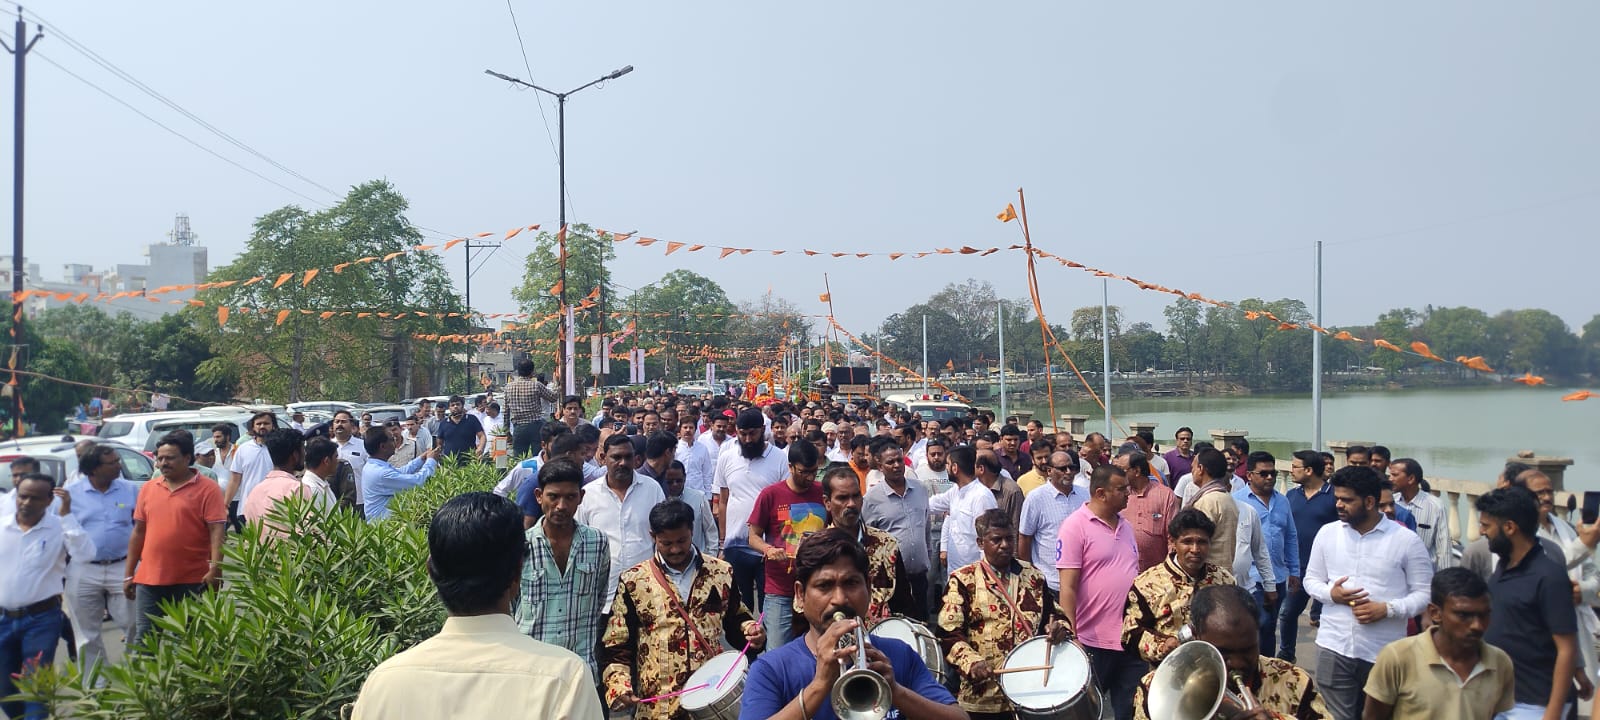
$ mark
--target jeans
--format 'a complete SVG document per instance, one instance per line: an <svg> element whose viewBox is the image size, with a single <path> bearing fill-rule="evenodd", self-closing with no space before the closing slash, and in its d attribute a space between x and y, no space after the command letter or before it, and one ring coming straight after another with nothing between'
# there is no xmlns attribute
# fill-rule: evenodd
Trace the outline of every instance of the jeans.
<svg viewBox="0 0 1600 720"><path fill-rule="evenodd" d="M1134 695L1141 679L1149 671L1149 667L1136 652L1086 647L1094 679L1101 692L1103 702L1109 704L1116 720L1131 720L1134 714Z"/></svg>
<svg viewBox="0 0 1600 720"><path fill-rule="evenodd" d="M1315 676L1315 681L1321 692L1325 706L1334 720L1361 720L1365 701L1364 688L1374 663L1340 655L1324 648L1319 648Z"/></svg>
<svg viewBox="0 0 1600 720"><path fill-rule="evenodd" d="M61 609L59 607L19 618L0 617L0 698L18 692L12 674L23 674L30 668L52 664L65 618ZM0 710L12 718L26 718L30 720L44 720L47 711L40 703L0 702Z"/></svg>
<svg viewBox="0 0 1600 720"><path fill-rule="evenodd" d="M731 566L734 587L745 606L754 612L763 607L758 593L764 585L764 560L762 556L747 545L737 545L732 547L724 546L723 557ZM769 637L766 647L771 648L777 647Z"/></svg>
<svg viewBox="0 0 1600 720"><path fill-rule="evenodd" d="M765 594L761 606L764 615L763 628L766 634L766 648L775 648L786 644L791 638L792 621L795 614L793 597L773 594Z"/></svg>
<svg viewBox="0 0 1600 720"><path fill-rule="evenodd" d="M76 561L69 564L67 571L66 598L69 604L81 665L86 669L98 662L103 662L106 655L102 634L104 614L109 612L126 641L133 635L134 619L123 589L124 563L120 561L104 564Z"/></svg>
<svg viewBox="0 0 1600 720"><path fill-rule="evenodd" d="M1269 606L1265 597L1266 587L1258 582L1251 593L1259 608L1258 625L1259 646L1263 652L1270 654L1275 646L1278 613L1281 607L1286 604L1287 583L1278 583L1273 589L1278 599L1276 604Z"/></svg>
<svg viewBox="0 0 1600 720"><path fill-rule="evenodd" d="M1298 620L1311 600L1303 588L1289 595L1281 601L1277 617L1278 625L1279 644L1276 648L1276 657L1291 662L1295 662L1298 636ZM1272 649L1272 645L1261 645L1262 650L1269 653Z"/></svg>
<svg viewBox="0 0 1600 720"><path fill-rule="evenodd" d="M512 435L512 457L526 457L536 452L539 446L540 436L544 422L541 418L528 422L515 425Z"/></svg>
<svg viewBox="0 0 1600 720"><path fill-rule="evenodd" d="M159 603L165 600L175 600L187 597L198 596L207 588L203 583L158 586L146 585L136 585L136 605L135 609L136 623L134 636L128 640L127 645L130 650L136 647L152 629L154 618L163 616Z"/></svg>

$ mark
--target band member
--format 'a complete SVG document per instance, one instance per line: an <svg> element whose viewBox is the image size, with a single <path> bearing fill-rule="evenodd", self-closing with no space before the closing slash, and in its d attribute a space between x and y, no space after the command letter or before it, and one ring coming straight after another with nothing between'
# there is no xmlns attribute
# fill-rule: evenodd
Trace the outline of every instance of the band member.
<svg viewBox="0 0 1600 720"><path fill-rule="evenodd" d="M1248 591L1232 583L1204 587L1195 592L1191 602L1191 625L1196 639L1212 644L1220 651L1230 676L1239 675L1257 706L1233 718L1254 720L1269 719L1322 720L1330 717L1309 673L1287 661L1260 655L1258 626L1259 608ZM1148 698L1155 672L1151 672L1143 678L1135 695L1135 719L1150 720ZM1240 689L1231 679L1226 683L1230 692L1238 694Z"/></svg>
<svg viewBox="0 0 1600 720"><path fill-rule="evenodd" d="M656 556L623 572L603 640L607 660L604 676L607 703L613 710L634 709L634 717L643 720L685 717L675 696L646 704L637 700L680 691L691 674L709 659L722 652L724 636L731 642L747 641L755 652L764 646L765 637L761 627L734 591L730 564L700 551L691 542L696 517L693 508L675 499L656 505L648 514Z"/></svg>
<svg viewBox="0 0 1600 720"><path fill-rule="evenodd" d="M1128 608L1123 627L1123 644L1137 649L1146 662L1158 663L1179 645L1178 631L1188 623L1191 599L1200 587L1235 583L1232 573L1206 561L1216 525L1203 512L1190 508L1178 512L1168 524L1170 550L1164 562L1146 570L1137 577L1129 594Z"/></svg>
<svg viewBox="0 0 1600 720"><path fill-rule="evenodd" d="M857 656L854 641L839 642L854 631L869 608L870 593L867 581L868 558L865 550L845 533L835 529L825 529L803 540L795 557L795 598L808 628L784 646L766 652L751 666L742 698L739 717L784 720L836 719L829 696L841 673L841 660L851 664ZM916 651L899 640L868 635L867 668L883 678L888 689L889 719L959 720L967 717L947 690L935 680ZM836 620L834 615L843 613L846 619Z"/></svg>
<svg viewBox="0 0 1600 720"><path fill-rule="evenodd" d="M998 720L1011 717L1012 704L1004 697L996 674L1010 650L1037 634L1050 634L1054 643L1067 640L1069 629L1048 597L1048 586L1042 573L1026 562L1015 560L1016 531L1006 510L990 509L979 516L975 525L982 557L979 561L953 571L938 619L938 633L950 664L961 674L960 705L975 720Z"/></svg>
<svg viewBox="0 0 1600 720"><path fill-rule="evenodd" d="M871 597L867 618L873 622L896 614L914 617L911 593L897 539L889 533L865 525L862 521L863 498L854 470L837 466L825 474L822 485L825 508L831 521L829 527L836 528L857 539L868 553L868 575Z"/></svg>

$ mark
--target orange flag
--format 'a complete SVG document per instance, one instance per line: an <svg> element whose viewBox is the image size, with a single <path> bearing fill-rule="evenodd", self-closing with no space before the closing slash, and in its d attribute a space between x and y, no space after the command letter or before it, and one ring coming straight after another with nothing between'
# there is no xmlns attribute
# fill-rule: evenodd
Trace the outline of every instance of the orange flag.
<svg viewBox="0 0 1600 720"><path fill-rule="evenodd" d="M302 287L307 286L318 274L320 270L316 268L311 269L306 271L302 280Z"/></svg>
<svg viewBox="0 0 1600 720"><path fill-rule="evenodd" d="M1524 376L1518 378L1514 378L1513 381L1529 386L1543 385L1546 384L1545 379L1541 376L1534 376L1530 372L1526 372Z"/></svg>
<svg viewBox="0 0 1600 720"><path fill-rule="evenodd" d="M1563 402L1583 401L1595 397L1600 397L1600 393L1596 393L1588 390L1581 390L1562 397Z"/></svg>
<svg viewBox="0 0 1600 720"><path fill-rule="evenodd" d="M819 302L827 303L831 301L831 293L824 293L819 295Z"/></svg>
<svg viewBox="0 0 1600 720"><path fill-rule="evenodd" d="M1017 214L1012 203L1008 203L1003 211L997 215L997 219L1002 222L1008 222L1017 218Z"/></svg>
<svg viewBox="0 0 1600 720"><path fill-rule="evenodd" d="M1380 338L1374 340L1373 343L1375 347L1383 348L1397 352L1401 352L1398 347L1386 340Z"/></svg>
<svg viewBox="0 0 1600 720"><path fill-rule="evenodd" d="M217 316L219 327L225 326L230 314L230 310L227 306L218 307Z"/></svg>
<svg viewBox="0 0 1600 720"><path fill-rule="evenodd" d="M685 246L686 243L669 241L667 245L666 255L669 255Z"/></svg>
<svg viewBox="0 0 1600 720"><path fill-rule="evenodd" d="M1436 355L1427 344L1421 341L1415 341L1410 344L1410 348L1418 354L1426 358L1444 363L1444 360Z"/></svg>
<svg viewBox="0 0 1600 720"><path fill-rule="evenodd" d="M284 284L294 276L294 273L282 273L277 279L273 286L274 290Z"/></svg>
<svg viewBox="0 0 1600 720"><path fill-rule="evenodd" d="M737 252L737 248L722 247L719 255L719 259L722 259L735 252Z"/></svg>
<svg viewBox="0 0 1600 720"><path fill-rule="evenodd" d="M564 288L563 282L559 281L549 289L549 294L553 296L559 296L562 292Z"/></svg>

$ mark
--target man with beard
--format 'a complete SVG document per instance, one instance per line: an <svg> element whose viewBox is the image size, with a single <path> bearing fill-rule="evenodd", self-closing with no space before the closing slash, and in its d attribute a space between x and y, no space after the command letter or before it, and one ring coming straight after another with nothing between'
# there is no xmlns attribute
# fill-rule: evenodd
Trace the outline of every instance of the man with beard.
<svg viewBox="0 0 1600 720"><path fill-rule="evenodd" d="M793 444L785 453L775 450L764 439L764 423L759 411L742 413L737 422L738 450L724 453L716 460L713 484L720 533L724 540L724 557L733 567L735 586L744 602L753 608L758 607L758 591L762 586L764 559L762 551L752 548L748 530L757 498L764 489L780 484L795 469L812 474L805 481L812 482L817 466L817 454L809 443ZM769 628L769 642L775 645L782 643ZM792 593L785 585L784 594Z"/></svg>
<svg viewBox="0 0 1600 720"><path fill-rule="evenodd" d="M309 499L315 496L294 474L304 470L304 437L300 432L286 428L270 432L264 441L275 467L244 501L240 513L248 523L265 523L268 516L282 499L295 496ZM264 524L263 537L282 537L288 529L272 524Z"/></svg>
<svg viewBox="0 0 1600 720"><path fill-rule="evenodd" d="M1478 498L1474 505L1480 514L1480 530L1498 561L1498 567L1488 580L1492 614L1499 621L1483 633L1486 642L1505 651L1515 665L1515 706L1500 717L1516 720L1541 717L1550 720L1566 717L1579 654L1576 644L1577 623L1571 584L1559 559L1548 556L1537 538L1539 499L1525 487L1496 489ZM1323 625L1327 625L1329 612L1325 610Z"/></svg>
<svg viewBox="0 0 1600 720"><path fill-rule="evenodd" d="M909 582L897 539L887 532L868 526L862 522L863 498L857 485L851 482L852 474L841 468L833 468L826 473L822 481L825 509L830 522L828 527L838 529L856 537L869 555L868 581L871 597L867 618L874 622L895 615L917 616L912 612ZM888 438L881 438L888 448L897 451L899 447Z"/></svg>
<svg viewBox="0 0 1600 720"><path fill-rule="evenodd" d="M1310 675L1304 670L1286 661L1261 655L1256 627L1259 610L1249 592L1233 584L1204 587L1195 592L1191 605L1190 623L1196 639L1213 645L1220 651L1230 678L1226 685L1229 692L1240 693L1232 678L1237 675L1256 702L1255 709L1231 716L1237 720L1268 720L1274 718L1292 718L1296 720L1320 720L1331 717ZM1149 694L1155 671L1142 678L1135 699L1137 720L1159 720L1172 717L1177 707L1151 708Z"/></svg>
<svg viewBox="0 0 1600 720"><path fill-rule="evenodd" d="M1330 712L1336 720L1352 720L1359 718L1364 704L1363 689L1380 648L1405 636L1407 620L1423 611L1428 601L1433 566L1419 536L1387 518L1377 509L1382 481L1377 472L1365 466L1346 466L1331 477L1339 520L1317 531L1303 583L1309 596L1325 604L1316 641L1318 646L1317 679Z"/></svg>
<svg viewBox="0 0 1600 720"><path fill-rule="evenodd" d="M276 428L276 416L269 412L260 412L252 415L247 427L252 440L237 445L226 468L230 474L224 495L228 514L228 525L237 530L243 528L243 522L239 515L239 507L258 483L262 481L274 468L270 455L264 443L264 438ZM335 432L339 428L340 416L348 423L350 416L346 410L342 416L336 414L334 422ZM349 437L348 424L344 436Z"/></svg>
<svg viewBox="0 0 1600 720"><path fill-rule="evenodd" d="M1004 697L995 671L1002 666L1007 655L1018 645L1036 635L1047 634L1053 644L1067 641L1069 630L1051 599L1043 574L1029 563L1017 561L1014 550L1017 530L1004 510L990 509L978 517L975 526L983 556L978 562L953 570L938 618L937 631L950 663L963 678L959 699L961 707L975 720L1004 720L1011 717L1012 704Z"/></svg>
<svg viewBox="0 0 1600 720"><path fill-rule="evenodd" d="M638 704L638 698L667 695L683 688L690 675L708 660L722 652L724 640L735 645L741 638L759 652L765 641L761 626L734 593L730 565L692 544L692 527L698 524L694 511L682 501L668 500L650 509L651 537L655 547L655 556L623 572L604 637L607 660L604 677L607 704L614 710L632 710L638 720L679 718L678 698L670 697L654 703Z"/></svg>
<svg viewBox="0 0 1600 720"><path fill-rule="evenodd" d="M1436 717L1487 720L1514 707L1513 662L1506 652L1482 640L1491 618L1491 602L1487 585L1481 577L1464 568L1445 568L1436 573L1431 583L1431 601L1427 610L1432 626L1417 635L1390 644L1381 651L1365 686L1364 720L1425 720Z"/></svg>
<svg viewBox="0 0 1600 720"><path fill-rule="evenodd" d="M764 578L762 608L767 636L774 645L786 644L790 638L794 597L793 553L806 536L824 529L827 524L823 490L817 485L813 466L812 472L805 472L805 468L794 468L785 481L769 485L759 492L747 519L747 540L750 547L764 558ZM745 444L743 433L750 432L760 441L761 426L752 428L741 428L741 455Z"/></svg>
<svg viewBox="0 0 1600 720"><path fill-rule="evenodd" d="M611 555L606 535L598 529L577 522L575 515L585 494L581 468L568 458L556 457L540 468L537 487L542 515L524 534L529 548L520 579L520 600L513 615L522 632L535 639L570 650L586 663L592 684L598 676L594 654L604 615L607 582L611 575Z"/></svg>
<svg viewBox="0 0 1600 720"><path fill-rule="evenodd" d="M1206 561L1215 526L1203 513L1192 508L1176 513L1167 525L1171 551L1161 564L1144 570L1135 580L1128 599L1128 607L1123 626L1123 642L1126 647L1137 649L1143 659L1152 664L1158 664L1181 643L1180 630L1189 624L1190 602L1195 592L1203 587L1232 584L1234 580L1230 572Z"/></svg>
<svg viewBox="0 0 1600 720"><path fill-rule="evenodd" d="M858 544L838 530L825 530L807 539L795 557L797 605L808 628L791 642L766 653L750 667L738 716L774 720L835 719L829 698L842 670L840 660L852 661L857 655L855 644L849 637L861 623L869 602L866 553ZM885 720L955 720L968 717L955 704L955 698L935 680L916 651L897 639L867 635L866 668L882 676L889 691Z"/></svg>
<svg viewBox="0 0 1600 720"><path fill-rule="evenodd" d="M934 532L929 521L929 489L921 483L908 481L897 445L885 444L880 448L879 463L885 480L867 491L861 513L863 521L871 527L891 534L899 545L905 572L905 585L910 597L910 608L904 614L919 619L928 617L928 586L933 549L930 542ZM930 444L937 444L938 464L944 465L942 441L934 440Z"/></svg>

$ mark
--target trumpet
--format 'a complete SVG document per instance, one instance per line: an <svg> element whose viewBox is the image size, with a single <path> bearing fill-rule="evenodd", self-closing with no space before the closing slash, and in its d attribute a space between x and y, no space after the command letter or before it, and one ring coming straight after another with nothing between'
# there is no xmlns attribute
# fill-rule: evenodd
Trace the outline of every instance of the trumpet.
<svg viewBox="0 0 1600 720"><path fill-rule="evenodd" d="M885 720L891 707L892 692L888 683L882 676L868 668L866 654L867 641L864 627L858 623L852 634L840 638L837 648L844 649L854 643L855 654L852 662L840 658L841 674L832 686L830 697L835 714L842 720ZM833 616L835 622L846 621L847 615L840 611Z"/></svg>
<svg viewBox="0 0 1600 720"><path fill-rule="evenodd" d="M1191 640L1182 644L1162 661L1155 672L1147 699L1151 716L1184 720L1229 720L1255 708L1256 702L1239 673L1228 673L1220 652L1215 646L1203 641ZM1229 679L1239 690L1238 694L1231 692L1228 687Z"/></svg>

